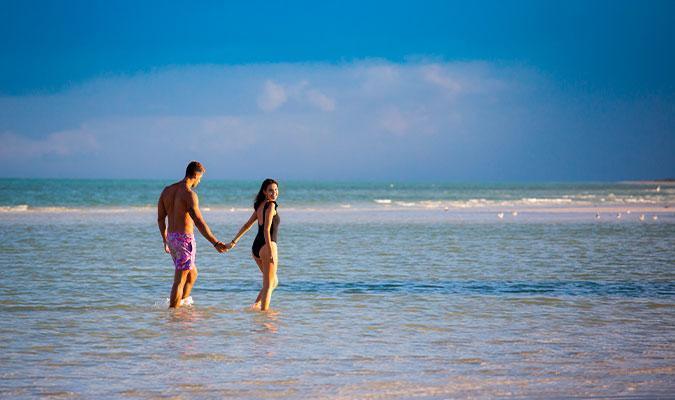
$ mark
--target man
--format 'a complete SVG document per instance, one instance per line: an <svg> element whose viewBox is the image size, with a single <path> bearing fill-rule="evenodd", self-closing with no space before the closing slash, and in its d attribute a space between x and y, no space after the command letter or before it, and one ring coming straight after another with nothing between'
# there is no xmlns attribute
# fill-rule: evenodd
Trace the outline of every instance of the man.
<svg viewBox="0 0 675 400"><path fill-rule="evenodd" d="M164 244L165 251L171 255L175 266L175 272L169 308L177 308L191 300L190 293L197 278L197 268L195 263L196 251L196 244L193 231L195 224L200 232L220 253L230 250L231 244L224 244L216 239L203 218L198 205L198 196L192 189L198 185L205 170L202 164L196 161L191 161L187 166L184 179L164 188L158 202L158 225ZM168 234L165 221L168 216Z"/></svg>

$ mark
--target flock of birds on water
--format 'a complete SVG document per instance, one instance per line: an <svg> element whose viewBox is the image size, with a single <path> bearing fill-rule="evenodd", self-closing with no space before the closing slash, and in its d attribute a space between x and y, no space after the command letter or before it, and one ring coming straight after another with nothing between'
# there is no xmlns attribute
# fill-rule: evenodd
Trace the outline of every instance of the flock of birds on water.
<svg viewBox="0 0 675 400"><path fill-rule="evenodd" d="M505 213L500 211L496 216L500 219L504 219ZM645 214L640 214L638 218L642 223L646 218ZM599 212L596 212L595 217L596 221L602 218ZM621 219L623 214L619 211L616 215L616 219ZM514 217L518 216L518 211L512 211L511 214ZM658 215L652 215L652 220L657 221L658 219ZM660 192L660 186L656 186L656 192ZM632 211L626 210L626 214L630 215ZM446 212L448 209L446 206Z"/></svg>
<svg viewBox="0 0 675 400"><path fill-rule="evenodd" d="M640 222L645 221L646 217L645 214L640 214L638 218ZM505 214L504 212L500 212L496 214L499 219L504 219ZM616 213L616 219L620 219L622 218L622 214L623 213L620 212ZM599 212L596 212L595 217L595 219L601 219L601 216ZM518 211L514 211L510 213L514 217L518 216ZM652 215L652 220L657 221L658 219L658 215ZM625 213L629 215L631 214L631 210L627 210Z"/></svg>
<svg viewBox="0 0 675 400"><path fill-rule="evenodd" d="M638 218L640 222L644 222L646 218L645 214L640 214ZM500 211L497 216L500 220L504 219L505 213ZM599 212L596 212L595 217L596 221L602 218ZM621 219L623 215L619 211L616 215L616 219ZM512 211L511 214L514 218L518 216L518 211ZM651 216L652 220L657 221L659 216L655 214ZM655 191L658 193L661 189L660 185L656 187ZM626 210L625 214L629 215L631 214L631 210ZM449 207L444 207L444 211L449 211ZM395 184L390 184L390 187L393 188ZM234 209L230 210L234 212Z"/></svg>

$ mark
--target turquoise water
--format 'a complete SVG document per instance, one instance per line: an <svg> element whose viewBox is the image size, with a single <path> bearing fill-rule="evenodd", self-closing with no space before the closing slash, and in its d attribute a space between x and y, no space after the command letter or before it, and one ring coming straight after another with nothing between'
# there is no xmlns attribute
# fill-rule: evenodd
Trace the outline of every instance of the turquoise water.
<svg viewBox="0 0 675 400"><path fill-rule="evenodd" d="M512 207L549 206L629 206L642 205L661 206L675 204L675 184L637 183L543 183L521 184L403 183L391 182L353 183L345 182L282 182L281 188L286 208L328 207L353 206L358 207L383 206L413 208L444 208ZM13 207L21 207L36 210L53 207L73 208L90 207L106 208L115 207L155 207L157 194L172 181L156 180L37 180L0 179L0 211L17 211ZM253 197L259 188L260 182L246 181L215 181L204 178L198 189L201 203L211 208L250 208Z"/></svg>
<svg viewBox="0 0 675 400"><path fill-rule="evenodd" d="M172 311L165 309L173 272L170 258L163 252L152 206L165 181L16 181L0 180L0 251L7 276L0 283L0 398L111 398L321 398L594 397L671 397L675 390L675 218L671 205L672 187L628 184L462 185L421 184L280 184L279 288L274 294L271 313L248 310L260 287L260 274L249 255L254 233L250 232L233 252L218 255L203 238L198 237L199 278L193 292L195 306ZM217 237L228 241L246 219L257 183L206 182L198 189L206 218Z"/></svg>

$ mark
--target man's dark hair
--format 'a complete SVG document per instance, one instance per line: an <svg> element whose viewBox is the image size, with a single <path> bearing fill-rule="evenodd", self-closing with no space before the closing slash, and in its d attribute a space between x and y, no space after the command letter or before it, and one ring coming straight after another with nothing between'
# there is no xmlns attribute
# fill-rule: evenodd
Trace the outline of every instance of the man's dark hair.
<svg viewBox="0 0 675 400"><path fill-rule="evenodd" d="M186 169L185 177L190 178L195 178L197 173L204 173L205 169L201 163L197 161L191 161L188 165Z"/></svg>

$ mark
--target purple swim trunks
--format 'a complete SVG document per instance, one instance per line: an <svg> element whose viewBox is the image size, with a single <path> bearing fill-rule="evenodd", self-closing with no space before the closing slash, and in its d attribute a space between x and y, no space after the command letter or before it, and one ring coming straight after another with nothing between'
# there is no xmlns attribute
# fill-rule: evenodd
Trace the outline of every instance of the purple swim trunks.
<svg viewBox="0 0 675 400"><path fill-rule="evenodd" d="M193 234L189 234L174 232L168 233L167 240L170 251L175 265L175 269L183 271L190 270L195 266L196 250L196 242Z"/></svg>

